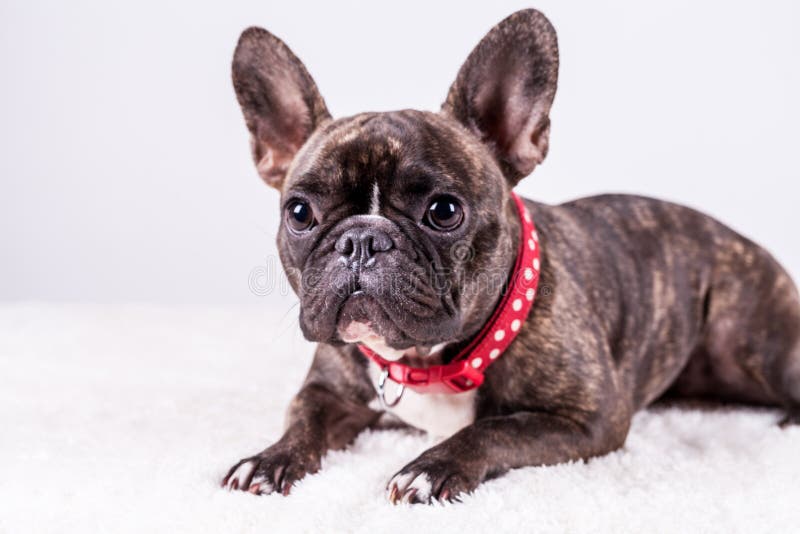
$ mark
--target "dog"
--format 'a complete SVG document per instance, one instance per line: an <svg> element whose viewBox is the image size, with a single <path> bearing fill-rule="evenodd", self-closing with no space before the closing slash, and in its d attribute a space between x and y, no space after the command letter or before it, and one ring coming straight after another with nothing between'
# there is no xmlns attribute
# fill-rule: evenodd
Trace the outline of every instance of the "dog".
<svg viewBox="0 0 800 534"><path fill-rule="evenodd" d="M600 195L555 206L518 198L511 190L548 155L550 112L557 86L559 55L555 29L541 12L531 9L514 13L494 27L467 57L439 112L403 110L332 119L311 75L284 42L256 26L243 31L234 54L231 79L251 137L251 149L259 176L280 192L282 219L276 242L287 277L300 300L300 329L317 347L308 376L288 408L285 433L274 445L233 465L222 486L258 494L289 493L295 481L318 470L325 451L343 448L365 428L402 423L445 438L390 477L386 490L390 502L426 503L453 500L511 469L589 459L622 447L635 412L664 396L695 397L784 407L783 425L800 421L800 299L793 281L767 251L710 217L680 205L632 195Z"/></svg>

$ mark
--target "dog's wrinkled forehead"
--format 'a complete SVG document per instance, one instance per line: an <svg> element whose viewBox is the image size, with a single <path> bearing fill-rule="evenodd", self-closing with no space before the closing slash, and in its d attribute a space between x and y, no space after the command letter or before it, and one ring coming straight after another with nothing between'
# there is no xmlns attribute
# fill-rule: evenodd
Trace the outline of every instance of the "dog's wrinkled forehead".
<svg viewBox="0 0 800 534"><path fill-rule="evenodd" d="M494 178L498 189L502 189L503 181L485 148L456 123L439 114L410 110L382 113L365 113L331 122L320 128L301 149L289 169L283 191L302 191L335 202L344 200L360 201L367 210L375 207L377 190L383 196L399 203L431 193L445 191L453 193L474 191L478 184Z"/></svg>

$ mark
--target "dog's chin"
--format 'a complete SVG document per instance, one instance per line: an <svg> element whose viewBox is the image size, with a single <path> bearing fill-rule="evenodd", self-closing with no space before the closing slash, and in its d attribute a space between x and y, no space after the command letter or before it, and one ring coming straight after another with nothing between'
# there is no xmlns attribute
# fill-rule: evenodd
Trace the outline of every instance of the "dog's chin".
<svg viewBox="0 0 800 534"><path fill-rule="evenodd" d="M391 350L403 351L413 346L414 342L400 327L393 322L376 299L362 291L356 291L345 299L340 307L337 318L337 334L345 343L372 342L380 338Z"/></svg>
<svg viewBox="0 0 800 534"><path fill-rule="evenodd" d="M387 316L378 302L372 297L362 292L356 292L345 300L340 310L337 321L337 333L339 338L346 343L358 343L366 346L387 360L394 361L401 360L408 361L412 360L421 365L435 363L444 343L433 344L433 343L422 344L410 336L399 327Z"/></svg>

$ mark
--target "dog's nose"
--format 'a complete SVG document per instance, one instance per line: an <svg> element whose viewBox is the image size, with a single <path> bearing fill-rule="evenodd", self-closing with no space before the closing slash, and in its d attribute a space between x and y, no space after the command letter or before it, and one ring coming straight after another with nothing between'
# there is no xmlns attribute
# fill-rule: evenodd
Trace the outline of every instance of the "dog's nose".
<svg viewBox="0 0 800 534"><path fill-rule="evenodd" d="M375 228L351 228L342 234L336 243L335 248L342 256L342 260L346 261L348 267L356 268L371 267L375 262L375 255L381 252L385 252L389 250L393 247L393 242L389 235L383 231Z"/></svg>

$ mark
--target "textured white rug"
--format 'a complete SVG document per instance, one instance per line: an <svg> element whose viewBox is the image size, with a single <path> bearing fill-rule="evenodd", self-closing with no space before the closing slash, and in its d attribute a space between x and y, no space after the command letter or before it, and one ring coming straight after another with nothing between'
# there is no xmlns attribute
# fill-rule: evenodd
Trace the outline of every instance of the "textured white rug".
<svg viewBox="0 0 800 534"><path fill-rule="evenodd" d="M279 436L286 404L300 384L312 354L293 326L295 311L164 309L136 307L5 305L0 310L0 532L380 532L797 532L800 528L800 427L781 431L775 424L779 414L773 410L661 408L638 414L624 450L586 463L522 469L487 483L458 505L393 506L384 500L384 484L395 471L433 443L425 437L399 431L363 433L349 449L327 455L321 473L304 479L289 497L228 493L217 485L231 463L258 450Z"/></svg>

